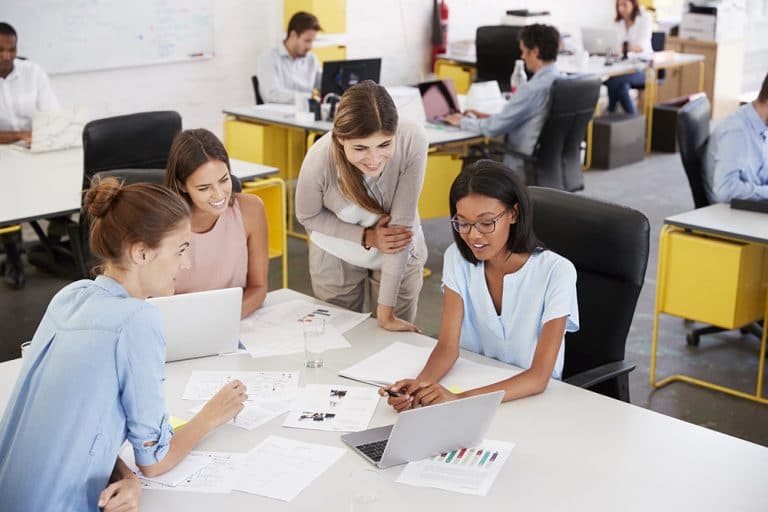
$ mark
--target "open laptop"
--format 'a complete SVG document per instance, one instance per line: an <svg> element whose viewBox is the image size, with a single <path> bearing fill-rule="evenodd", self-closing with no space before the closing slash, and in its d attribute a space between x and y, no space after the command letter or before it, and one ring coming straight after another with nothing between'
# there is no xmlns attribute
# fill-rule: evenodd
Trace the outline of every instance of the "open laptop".
<svg viewBox="0 0 768 512"><path fill-rule="evenodd" d="M32 122L30 151L35 153L52 151L82 146L82 136L83 128L87 121L87 109L81 108L63 108L56 111L37 112L34 116Z"/></svg>
<svg viewBox="0 0 768 512"><path fill-rule="evenodd" d="M583 27L581 30L583 49L593 55L606 55L606 53L621 54L621 43L618 32L615 28L597 28Z"/></svg>
<svg viewBox="0 0 768 512"><path fill-rule="evenodd" d="M418 87L421 95L427 122L434 123L442 123L442 118L447 115L460 112L458 99L456 94L454 82L450 79L419 83Z"/></svg>
<svg viewBox="0 0 768 512"><path fill-rule="evenodd" d="M321 95L323 98L330 93L341 95L350 87L365 80L372 80L378 84L380 77L382 58L374 58L372 59L365 59L334 61L327 61L323 63L323 68L321 80Z"/></svg>
<svg viewBox="0 0 768 512"><path fill-rule="evenodd" d="M483 440L503 396L503 390L485 394L405 411L399 414L395 424L342 435L342 440L370 462L381 469L425 458L451 449L475 447Z"/></svg>
<svg viewBox="0 0 768 512"><path fill-rule="evenodd" d="M147 300L160 310L164 322L166 345L166 362L216 355L234 351L238 348L242 297L242 288L229 288L223 289L153 298Z"/></svg>

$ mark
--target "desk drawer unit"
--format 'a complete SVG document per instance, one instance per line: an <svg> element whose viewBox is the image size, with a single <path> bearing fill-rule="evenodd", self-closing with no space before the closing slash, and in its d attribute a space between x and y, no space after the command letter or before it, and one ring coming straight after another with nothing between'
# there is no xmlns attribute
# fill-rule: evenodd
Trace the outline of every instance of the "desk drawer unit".
<svg viewBox="0 0 768 512"><path fill-rule="evenodd" d="M683 231L671 231L662 237L661 257L666 260L665 269L660 273L658 285L660 289L658 311L728 329L739 328L763 317L765 312L766 278L765 270L768 266L768 256L763 246L716 238Z"/></svg>
<svg viewBox="0 0 768 512"><path fill-rule="evenodd" d="M434 72L437 78L441 80L446 79L453 79L455 88L457 94L466 94L470 87L474 78L474 68L466 65L447 60L436 59L434 67Z"/></svg>
<svg viewBox="0 0 768 512"><path fill-rule="evenodd" d="M289 131L293 129L277 126L268 126L256 123L234 119L225 119L223 129L223 142L230 158L277 167L280 171L280 177L285 180L290 179L289 173ZM293 130L300 134L298 147L293 148L295 155L291 155L300 164L304 156L305 146L303 139L303 131Z"/></svg>

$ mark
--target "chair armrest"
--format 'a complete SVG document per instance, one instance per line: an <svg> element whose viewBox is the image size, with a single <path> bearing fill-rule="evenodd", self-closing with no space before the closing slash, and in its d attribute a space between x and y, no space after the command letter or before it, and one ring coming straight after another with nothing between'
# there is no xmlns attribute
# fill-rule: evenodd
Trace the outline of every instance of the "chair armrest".
<svg viewBox="0 0 768 512"><path fill-rule="evenodd" d="M605 364L572 376L562 381L583 388L589 388L607 380L611 379L630 372L636 368L635 363L626 361L619 361Z"/></svg>

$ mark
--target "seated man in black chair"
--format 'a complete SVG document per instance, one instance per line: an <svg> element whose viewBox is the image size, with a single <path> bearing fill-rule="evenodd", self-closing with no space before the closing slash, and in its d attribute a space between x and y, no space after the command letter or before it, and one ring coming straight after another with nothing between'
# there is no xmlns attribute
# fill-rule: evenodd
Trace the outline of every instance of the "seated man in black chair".
<svg viewBox="0 0 768 512"><path fill-rule="evenodd" d="M704 162L704 187L710 202L728 202L732 199L768 200L768 73L763 82L757 99L741 107L718 124L710 137Z"/></svg>
<svg viewBox="0 0 768 512"><path fill-rule="evenodd" d="M31 141L31 130L32 118L36 112L46 110L58 110L59 102L52 89L47 75L38 64L17 58L17 33L9 23L0 22L0 83L8 94L7 99L0 98L0 144L24 143L28 145ZM25 279L21 254L21 231L0 235L6 254L4 265L4 280L10 288L19 289L25 285Z"/></svg>
<svg viewBox="0 0 768 512"><path fill-rule="evenodd" d="M535 24L524 27L520 34L520 42L521 56L528 71L533 73L533 77L516 91L498 114L491 115L471 110L464 113L446 116L445 121L466 131L477 132L487 136L506 134L506 143L509 150L527 155L532 154L547 116L551 85L561 75L555 64L560 41L558 30L549 25ZM504 162L507 166L523 175L523 164L518 158L510 154L505 154Z"/></svg>

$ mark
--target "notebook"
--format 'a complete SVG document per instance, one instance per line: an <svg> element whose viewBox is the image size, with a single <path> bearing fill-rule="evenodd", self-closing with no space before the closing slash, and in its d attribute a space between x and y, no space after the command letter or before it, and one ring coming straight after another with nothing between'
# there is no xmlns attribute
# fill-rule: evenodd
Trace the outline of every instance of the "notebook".
<svg viewBox="0 0 768 512"><path fill-rule="evenodd" d="M228 288L217 290L182 294L165 297L151 298L147 300L158 308L163 318L166 343L166 362L216 355L236 351L239 341L241 308L242 300L242 288Z"/></svg>
<svg viewBox="0 0 768 512"><path fill-rule="evenodd" d="M447 79L421 83L418 86L421 95L427 122L434 123L440 123L443 117L455 113L460 112L458 99L457 97L453 80Z"/></svg>
<svg viewBox="0 0 768 512"><path fill-rule="evenodd" d="M82 136L83 128L87 121L87 110L83 108L63 108L56 111L37 112L33 118L30 151L35 153L52 151L82 146Z"/></svg>

